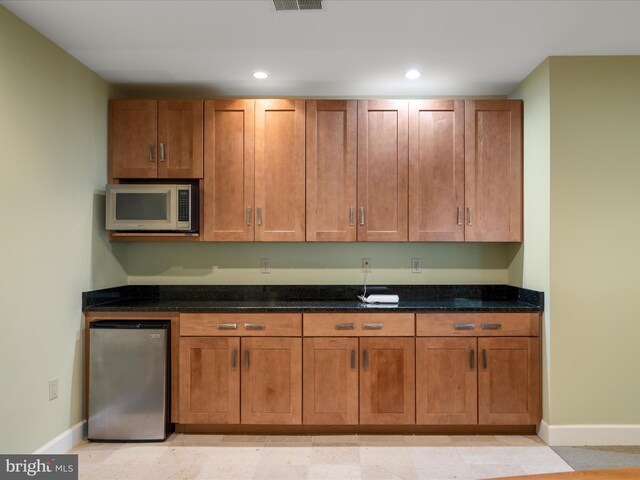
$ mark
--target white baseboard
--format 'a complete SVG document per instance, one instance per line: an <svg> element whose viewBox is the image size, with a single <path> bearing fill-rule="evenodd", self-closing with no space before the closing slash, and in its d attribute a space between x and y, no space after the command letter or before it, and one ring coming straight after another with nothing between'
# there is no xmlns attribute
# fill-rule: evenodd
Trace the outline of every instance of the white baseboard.
<svg viewBox="0 0 640 480"><path fill-rule="evenodd" d="M63 454L85 439L87 436L87 421L83 420L62 433L34 452L34 454Z"/></svg>
<svg viewBox="0 0 640 480"><path fill-rule="evenodd" d="M640 445L640 425L550 425L546 422L542 421L538 429L538 436L546 443L550 446L579 446L590 445L594 446L603 445Z"/></svg>

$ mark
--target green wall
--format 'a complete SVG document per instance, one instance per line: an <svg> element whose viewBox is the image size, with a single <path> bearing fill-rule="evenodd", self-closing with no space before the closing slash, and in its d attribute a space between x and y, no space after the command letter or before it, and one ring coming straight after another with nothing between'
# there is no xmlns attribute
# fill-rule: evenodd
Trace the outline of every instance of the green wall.
<svg viewBox="0 0 640 480"><path fill-rule="evenodd" d="M0 217L3 221L0 254L0 318L3 324L0 339L0 362L2 393L0 400L0 453L32 452L82 420L83 356L81 291L126 283L126 274L115 257L122 248L119 244L112 247L103 237L104 188L107 144L107 98L115 94L107 83L5 9L0 6L0 160L2 167L0 178ZM50 402L48 398L48 380L55 377L59 378L59 398Z"/></svg>
<svg viewBox="0 0 640 480"><path fill-rule="evenodd" d="M638 276L640 269L640 214L640 56L628 57L551 57L550 63L551 129L551 234L550 238L551 318L551 358L552 364L550 418L552 424L640 424L640 358L639 354L640 324L637 301L640 291Z"/></svg>

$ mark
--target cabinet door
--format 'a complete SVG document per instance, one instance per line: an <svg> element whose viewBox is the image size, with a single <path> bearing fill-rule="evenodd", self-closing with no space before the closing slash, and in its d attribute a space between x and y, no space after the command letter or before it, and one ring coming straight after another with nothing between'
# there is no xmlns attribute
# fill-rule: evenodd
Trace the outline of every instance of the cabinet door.
<svg viewBox="0 0 640 480"><path fill-rule="evenodd" d="M256 221L255 237L257 241L305 241L305 100L257 100L255 107L255 177Z"/></svg>
<svg viewBox="0 0 640 480"><path fill-rule="evenodd" d="M360 338L361 361L360 390L360 424L415 424L415 338L378 337Z"/></svg>
<svg viewBox="0 0 640 480"><path fill-rule="evenodd" d="M408 101L379 100L373 101L364 100L358 103L358 241L408 241Z"/></svg>
<svg viewBox="0 0 640 480"><path fill-rule="evenodd" d="M465 241L522 241L523 190L522 140L522 102L518 100L480 100L465 102L465 198L466 208Z"/></svg>
<svg viewBox="0 0 640 480"><path fill-rule="evenodd" d="M254 235L254 100L212 100L205 102L205 144L204 241L254 241Z"/></svg>
<svg viewBox="0 0 640 480"><path fill-rule="evenodd" d="M189 424L237 424L240 420L240 343L238 337L217 338L181 337L179 352L179 389L180 423Z"/></svg>
<svg viewBox="0 0 640 480"><path fill-rule="evenodd" d="M357 101L328 100L306 101L306 241L356 241L356 190L357 172L356 168L357 132Z"/></svg>
<svg viewBox="0 0 640 480"><path fill-rule="evenodd" d="M110 178L157 178L158 147L157 142L157 100L110 100L109 105L109 152Z"/></svg>
<svg viewBox="0 0 640 480"><path fill-rule="evenodd" d="M203 178L203 100L159 100L158 105L158 178Z"/></svg>
<svg viewBox="0 0 640 480"><path fill-rule="evenodd" d="M464 101L434 100L411 101L409 107L409 241L464 241L463 215L464 207Z"/></svg>
<svg viewBox="0 0 640 480"><path fill-rule="evenodd" d="M301 395L302 391L301 378L302 359L301 354L301 338L288 338L276 337L270 338L244 337L242 341L243 364L241 397L242 419L242 424L301 424Z"/></svg>
<svg viewBox="0 0 640 480"><path fill-rule="evenodd" d="M456 338L434 337L416 339L416 412L418 424L477 424L477 376L476 372L477 358L475 338Z"/></svg>
<svg viewBox="0 0 640 480"><path fill-rule="evenodd" d="M512 425L530 425L539 423L541 416L541 387L540 342L538 337L507 337L501 338L478 338L479 360L478 386L479 394L479 423L487 425L507 424Z"/></svg>
<svg viewBox="0 0 640 480"><path fill-rule="evenodd" d="M303 424L323 424L336 425L347 424L354 425L358 423L358 338L305 338L303 348L303 393L304 401Z"/></svg>

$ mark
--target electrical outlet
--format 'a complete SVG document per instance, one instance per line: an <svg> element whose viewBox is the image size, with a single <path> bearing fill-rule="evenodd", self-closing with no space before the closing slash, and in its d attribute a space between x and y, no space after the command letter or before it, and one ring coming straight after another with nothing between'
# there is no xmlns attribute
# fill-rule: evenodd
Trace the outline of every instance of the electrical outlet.
<svg viewBox="0 0 640 480"><path fill-rule="evenodd" d="M371 258L362 258L362 271L363 273L367 273L371 272Z"/></svg>
<svg viewBox="0 0 640 480"><path fill-rule="evenodd" d="M411 261L411 269L412 273L421 273L422 267L422 265L421 258L412 258Z"/></svg>
<svg viewBox="0 0 640 480"><path fill-rule="evenodd" d="M52 378L54 379L49 380L49 401L51 401L57 398L58 396L58 379L56 378Z"/></svg>
<svg viewBox="0 0 640 480"><path fill-rule="evenodd" d="M261 273L263 274L267 274L271 273L271 267L270 258L261 258L260 263Z"/></svg>

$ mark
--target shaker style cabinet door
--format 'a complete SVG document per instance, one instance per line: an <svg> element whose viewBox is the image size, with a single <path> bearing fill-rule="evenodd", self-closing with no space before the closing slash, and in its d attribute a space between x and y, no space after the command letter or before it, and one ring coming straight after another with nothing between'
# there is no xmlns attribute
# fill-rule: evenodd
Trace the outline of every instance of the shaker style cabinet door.
<svg viewBox="0 0 640 480"><path fill-rule="evenodd" d="M204 220L204 241L253 241L255 217L254 204L254 100L206 100L205 105L205 137Z"/></svg>
<svg viewBox="0 0 640 480"><path fill-rule="evenodd" d="M409 241L464 241L464 227L463 223L464 207L464 101L442 100L410 101L409 108Z"/></svg>
<svg viewBox="0 0 640 480"><path fill-rule="evenodd" d="M255 206L256 210L255 237L256 241L305 241L305 100L256 100L255 107Z"/></svg>
<svg viewBox="0 0 640 480"><path fill-rule="evenodd" d="M415 424L415 338L381 337L362 337L360 341L360 424Z"/></svg>
<svg viewBox="0 0 640 480"><path fill-rule="evenodd" d="M182 337L180 341L179 356L179 386L180 424L236 424L240 422L240 343L238 337Z"/></svg>
<svg viewBox="0 0 640 480"><path fill-rule="evenodd" d="M353 100L311 100L306 102L306 241L356 241L356 236L357 130L357 102Z"/></svg>
<svg viewBox="0 0 640 480"><path fill-rule="evenodd" d="M243 424L301 424L302 398L302 339L286 337L243 337L242 342L241 416Z"/></svg>
<svg viewBox="0 0 640 480"><path fill-rule="evenodd" d="M387 100L360 100L358 104L358 209L357 216L359 241L408 241L408 102Z"/></svg>
<svg viewBox="0 0 640 480"><path fill-rule="evenodd" d="M477 355L476 338L459 338L434 337L430 338L417 338L416 343L416 408L417 424L449 425L477 424Z"/></svg>
<svg viewBox="0 0 640 480"><path fill-rule="evenodd" d="M187 179L203 178L203 100L158 100L158 178Z"/></svg>
<svg viewBox="0 0 640 480"><path fill-rule="evenodd" d="M465 241L523 241L523 211L522 104L521 100L470 100L465 102Z"/></svg>
<svg viewBox="0 0 640 480"><path fill-rule="evenodd" d="M304 401L303 424L353 425L358 424L358 338L304 338L303 343L303 395Z"/></svg>
<svg viewBox="0 0 640 480"><path fill-rule="evenodd" d="M539 423L541 419L541 384L540 341L539 337L478 338L478 363L479 423L483 425L531 425Z"/></svg>
<svg viewBox="0 0 640 480"><path fill-rule="evenodd" d="M154 100L109 100L109 154L110 178L157 178L158 151L157 136L157 118L158 102Z"/></svg>

